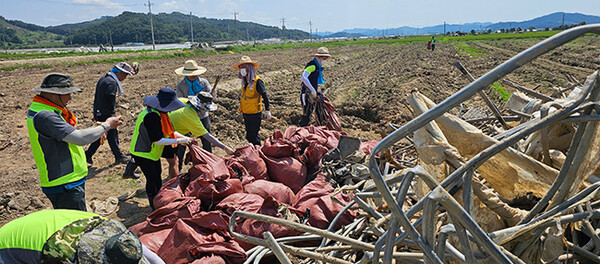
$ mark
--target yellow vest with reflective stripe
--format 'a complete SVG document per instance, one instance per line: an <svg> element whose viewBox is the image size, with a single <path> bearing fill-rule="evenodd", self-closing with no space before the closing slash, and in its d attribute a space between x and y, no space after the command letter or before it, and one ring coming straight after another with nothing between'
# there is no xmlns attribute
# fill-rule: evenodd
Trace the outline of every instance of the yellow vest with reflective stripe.
<svg viewBox="0 0 600 264"><path fill-rule="evenodd" d="M256 86L257 82L260 78L256 76L254 81L246 86L241 88L241 99L239 111L246 114L255 114L260 112L263 110L263 106L260 94L256 90Z"/></svg>
<svg viewBox="0 0 600 264"><path fill-rule="evenodd" d="M33 117L41 111L49 111L57 113L64 120L60 109L36 102L32 102L27 118L27 125L30 143L34 158L40 177L40 183L42 187L53 187L77 181L83 178L87 175L88 171L83 147L66 142L71 157L58 157L59 164L53 164L49 166L58 166L58 171L51 171L49 174L48 165L45 158L50 155L61 155L58 153L44 153L39 140L39 135L34 126Z"/></svg>
<svg viewBox="0 0 600 264"><path fill-rule="evenodd" d="M162 154L164 147L163 145L158 145L154 142L149 142L151 138L149 138L145 127L140 127L143 122L145 115L151 112L156 113L160 115L158 111L152 108L148 107L141 112L138 116L135 127L132 140L130 144L130 153L133 155L149 159L155 161L159 160ZM146 131L141 133L144 135L140 135L141 130Z"/></svg>

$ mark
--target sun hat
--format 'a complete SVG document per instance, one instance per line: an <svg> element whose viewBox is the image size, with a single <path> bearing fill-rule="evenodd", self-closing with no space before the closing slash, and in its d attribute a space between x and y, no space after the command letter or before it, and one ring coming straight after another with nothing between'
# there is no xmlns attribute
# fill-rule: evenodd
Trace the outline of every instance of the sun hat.
<svg viewBox="0 0 600 264"><path fill-rule="evenodd" d="M133 75L137 73L134 68L125 62L118 62L114 67L122 72L126 73L130 75Z"/></svg>
<svg viewBox="0 0 600 264"><path fill-rule="evenodd" d="M73 80L69 75L58 73L50 73L45 76L40 87L33 88L32 91L39 92L44 92L63 95L66 94L70 94L76 92L81 92L81 89L73 85Z"/></svg>
<svg viewBox="0 0 600 264"><path fill-rule="evenodd" d="M148 96L144 98L143 102L148 106L153 108L161 112L170 112L186 106L182 102L178 100L176 96L176 92L172 89L168 87L165 87L160 89L157 95Z"/></svg>
<svg viewBox="0 0 600 264"><path fill-rule="evenodd" d="M322 56L327 57L331 57L331 55L329 53L328 49L325 47L319 47L316 54L313 55L313 57Z"/></svg>
<svg viewBox="0 0 600 264"><path fill-rule="evenodd" d="M206 68L199 66L195 60L187 60L184 64L184 66L176 69L175 72L176 74L186 76L197 76L201 74L206 72L207 70Z"/></svg>
<svg viewBox="0 0 600 264"><path fill-rule="evenodd" d="M113 264L117 263L122 264L146 264L150 262L143 256L142 244L137 236L133 232L129 230L119 221L112 219L107 219L91 230L83 234L77 245L77 258L79 264L94 263Z"/></svg>
<svg viewBox="0 0 600 264"><path fill-rule="evenodd" d="M257 62L250 60L252 59L248 56L242 56L239 62L233 65L232 68L236 70L239 70L239 66L243 64L253 64L254 66L254 68L258 68L260 66Z"/></svg>
<svg viewBox="0 0 600 264"><path fill-rule="evenodd" d="M207 111L214 111L217 109L217 105L213 103L213 98L211 94L207 92L201 91L195 96L189 96L188 98L190 103L195 107L200 110Z"/></svg>

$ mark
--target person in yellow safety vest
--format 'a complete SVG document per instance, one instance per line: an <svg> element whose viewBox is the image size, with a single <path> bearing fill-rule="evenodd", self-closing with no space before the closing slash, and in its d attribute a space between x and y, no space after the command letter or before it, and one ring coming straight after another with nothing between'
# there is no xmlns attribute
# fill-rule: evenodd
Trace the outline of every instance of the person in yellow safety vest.
<svg viewBox="0 0 600 264"><path fill-rule="evenodd" d="M249 56L242 56L239 62L232 66L234 69L239 71L237 77L242 80L241 83L241 96L239 112L243 114L244 122L246 130L246 139L251 143L255 145L261 145L260 139L258 134L260 129L262 117L267 121L271 119L270 106L264 82L256 75L256 70L260 65L256 62L252 61ZM263 105L265 110L263 113Z"/></svg>
<svg viewBox="0 0 600 264"><path fill-rule="evenodd" d="M85 192L85 182L88 171L84 151L82 147L95 141L110 129L114 129L123 123L120 116L107 118L101 125L81 130L76 129L77 119L66 107L71 99L71 93L83 91L72 84L74 80L68 75L57 73L50 73L44 77L41 86L32 90L41 93L34 97L27 114L27 126L31 147L38 172L39 172L42 191L48 198L55 209L72 209L86 211Z"/></svg>
<svg viewBox="0 0 600 264"><path fill-rule="evenodd" d="M217 105L213 103L213 98L210 93L202 91L195 96L190 96L187 98L177 98L187 106L168 113L171 122L175 131L181 134L185 135L189 133L195 137L201 137L216 146L224 150L227 154L232 155L234 150L221 142L207 131L203 125L201 118L204 112L214 111L217 109ZM169 165L169 179L179 175L181 161L185 152L185 146L179 145L177 147L165 146L162 157L166 158Z"/></svg>
<svg viewBox="0 0 600 264"><path fill-rule="evenodd" d="M11 221L0 228L0 264L68 263L100 263L107 264L116 263L165 264L161 258L143 245L137 236L126 228L121 222L113 219L108 219L93 213L74 210L41 210Z"/></svg>
<svg viewBox="0 0 600 264"><path fill-rule="evenodd" d="M130 147L130 152L133 157L127 165L123 178L129 178L132 174L126 174L131 167L139 166L146 179L146 191L150 206L154 210L153 200L162 186L160 158L166 145L189 144L192 139L184 136L174 131L171 121L167 113L185 107L183 103L177 99L175 91L170 88L166 87L160 89L157 95L144 97L144 103L147 107L138 115Z"/></svg>

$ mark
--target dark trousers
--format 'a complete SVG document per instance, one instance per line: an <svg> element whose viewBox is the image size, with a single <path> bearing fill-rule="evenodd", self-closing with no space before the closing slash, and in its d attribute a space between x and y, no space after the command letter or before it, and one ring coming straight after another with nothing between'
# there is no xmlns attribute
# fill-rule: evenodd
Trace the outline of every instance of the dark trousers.
<svg viewBox="0 0 600 264"><path fill-rule="evenodd" d="M432 44L431 47L431 51L434 51L435 48L435 44Z"/></svg>
<svg viewBox="0 0 600 264"><path fill-rule="evenodd" d="M54 209L70 209L75 210L86 211L85 192L85 182L71 189L64 189L64 192L60 193L49 193L45 194L51 202Z"/></svg>
<svg viewBox="0 0 600 264"><path fill-rule="evenodd" d="M299 124L300 127L304 127L309 125L310 121L310 118L314 110L314 104L309 97L312 96L310 93L301 93L301 102L303 109L303 114Z"/></svg>
<svg viewBox="0 0 600 264"><path fill-rule="evenodd" d="M181 172L183 163L185 154L187 147L183 145L178 145L176 150L176 154L178 158L178 167L181 174Z"/></svg>
<svg viewBox="0 0 600 264"><path fill-rule="evenodd" d="M119 161L124 155L121 151L119 147L118 131L115 129L110 129L107 134L106 139L107 140L116 161ZM92 157L96 152L100 145L101 138L95 141L95 142L91 143L87 150L85 151L86 157Z"/></svg>
<svg viewBox="0 0 600 264"><path fill-rule="evenodd" d="M258 112L260 113L252 114L243 114L244 121L246 132L246 139L251 143L254 145L261 145L260 139L258 134L260 129L262 117L262 112Z"/></svg>
<svg viewBox="0 0 600 264"><path fill-rule="evenodd" d="M203 125L208 132L209 133L211 133L211 124L210 117L208 116L204 118L200 120L201 121ZM210 142L202 137L201 136L201 140L203 148L203 149L211 153L212 153L212 146Z"/></svg>
<svg viewBox="0 0 600 264"><path fill-rule="evenodd" d="M150 206L154 210L153 200L158 193L162 185L161 173L162 171L160 160L155 161L138 156L134 156L135 162L140 168L146 178L146 191Z"/></svg>

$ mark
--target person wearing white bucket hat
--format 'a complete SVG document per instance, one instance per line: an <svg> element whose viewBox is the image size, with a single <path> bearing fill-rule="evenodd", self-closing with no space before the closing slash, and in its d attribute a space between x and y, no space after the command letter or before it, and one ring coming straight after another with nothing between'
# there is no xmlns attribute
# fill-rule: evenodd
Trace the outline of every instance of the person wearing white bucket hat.
<svg viewBox="0 0 600 264"><path fill-rule="evenodd" d="M324 68L323 66L328 58L331 57L327 48L321 46L313 56L314 57L311 61L307 63L301 77L302 84L301 85L301 103L303 107L303 115L299 124L299 126L309 126L310 118L315 106L314 102L317 100L317 96L322 95L322 93L318 91L319 84L324 84L325 82L323 78L322 72Z"/></svg>
<svg viewBox="0 0 600 264"><path fill-rule="evenodd" d="M260 66L257 62L252 61L249 56L242 56L239 62L233 65L233 69L238 70L238 78L242 80L241 95L239 112L243 114L244 122L246 130L246 139L251 143L255 145L261 145L260 139L258 134L260 129L262 119L268 120L271 119L270 106L265 86L263 80L258 77L255 70ZM263 113L263 105L265 110Z"/></svg>
<svg viewBox="0 0 600 264"><path fill-rule="evenodd" d="M212 94L212 85L204 78L200 78L199 76L207 71L206 68L199 66L195 60L187 60L184 64L184 66L176 69L175 73L184 77L176 86L175 90L178 98L187 98L190 96L195 96L202 91L207 92ZM206 129L210 134L211 130L211 124L208 111L199 114L200 119ZM212 144L208 140L201 138L203 148L209 152L212 152Z"/></svg>
<svg viewBox="0 0 600 264"><path fill-rule="evenodd" d="M168 113L170 119L174 129L178 133L208 140L213 145L224 150L227 154L232 155L234 151L232 148L224 144L206 130L198 116L203 112L216 111L217 105L213 103L213 98L211 94L207 92L200 92L195 96L190 96L187 98L179 98L177 99L186 105L184 107ZM165 146L162 157L166 159L169 165L169 178L176 177L181 169L183 162L183 158L186 148L185 146L179 145L176 147Z"/></svg>

